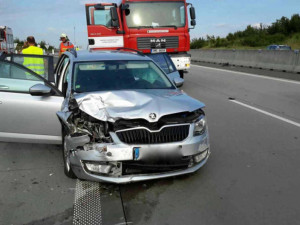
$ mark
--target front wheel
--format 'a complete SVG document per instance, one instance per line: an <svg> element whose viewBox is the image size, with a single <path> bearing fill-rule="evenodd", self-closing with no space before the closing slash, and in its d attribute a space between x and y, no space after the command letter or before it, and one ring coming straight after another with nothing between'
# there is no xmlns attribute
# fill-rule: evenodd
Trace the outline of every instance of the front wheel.
<svg viewBox="0 0 300 225"><path fill-rule="evenodd" d="M66 143L65 138L66 134L63 130L62 135L62 149L64 164L64 172L66 176L70 178L75 179L77 178L72 169L70 162L70 152L66 147Z"/></svg>

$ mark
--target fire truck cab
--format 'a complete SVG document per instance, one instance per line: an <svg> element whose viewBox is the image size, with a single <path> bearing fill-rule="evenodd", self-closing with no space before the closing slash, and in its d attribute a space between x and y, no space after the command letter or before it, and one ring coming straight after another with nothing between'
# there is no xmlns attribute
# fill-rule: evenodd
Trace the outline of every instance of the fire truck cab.
<svg viewBox="0 0 300 225"><path fill-rule="evenodd" d="M4 26L0 26L0 53L1 51L9 53L13 53L14 49L13 34L12 29L8 27Z"/></svg>
<svg viewBox="0 0 300 225"><path fill-rule="evenodd" d="M112 3L90 4L86 4L86 13L89 47L91 49L107 49L111 50L123 47L137 50L147 54L161 53L165 52L169 54L177 69L183 78L183 72L190 68L191 56L187 53L190 49L190 39L189 30L193 28L196 24L195 17L195 8L184 0L122 0L121 4ZM189 28L188 7L190 12L190 26Z"/></svg>

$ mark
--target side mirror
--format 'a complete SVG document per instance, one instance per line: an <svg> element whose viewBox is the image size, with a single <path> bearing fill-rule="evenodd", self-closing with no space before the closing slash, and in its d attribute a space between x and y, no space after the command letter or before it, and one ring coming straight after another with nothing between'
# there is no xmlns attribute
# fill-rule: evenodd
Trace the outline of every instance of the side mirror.
<svg viewBox="0 0 300 225"><path fill-rule="evenodd" d="M117 9L116 7L111 7L110 9L111 17L112 21L111 22L112 27L118 28L119 26L119 19Z"/></svg>
<svg viewBox="0 0 300 225"><path fill-rule="evenodd" d="M196 20L191 20L191 26L196 26Z"/></svg>
<svg viewBox="0 0 300 225"><path fill-rule="evenodd" d="M175 77L173 81L176 87L181 87L183 85L184 81L182 78L176 77L176 79Z"/></svg>
<svg viewBox="0 0 300 225"><path fill-rule="evenodd" d="M43 84L37 84L33 85L29 90L29 93L33 96L48 96L52 94L52 89L49 87Z"/></svg>
<svg viewBox="0 0 300 225"><path fill-rule="evenodd" d="M190 7L190 14L191 20L195 20L196 18L195 9L192 5L192 7Z"/></svg>

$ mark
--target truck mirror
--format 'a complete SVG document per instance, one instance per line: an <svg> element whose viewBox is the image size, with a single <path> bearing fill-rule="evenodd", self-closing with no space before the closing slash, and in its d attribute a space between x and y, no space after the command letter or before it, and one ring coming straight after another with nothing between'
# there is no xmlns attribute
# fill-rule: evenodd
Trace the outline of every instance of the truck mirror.
<svg viewBox="0 0 300 225"><path fill-rule="evenodd" d="M122 4L121 8L122 10L126 10L129 9L129 4Z"/></svg>
<svg viewBox="0 0 300 225"><path fill-rule="evenodd" d="M195 9L192 5L192 7L190 7L190 14L191 20L195 20L196 18Z"/></svg>
<svg viewBox="0 0 300 225"><path fill-rule="evenodd" d="M112 27L119 27L119 19L116 7L111 7L110 9L111 17L112 21L111 22Z"/></svg>
<svg viewBox="0 0 300 225"><path fill-rule="evenodd" d="M196 26L196 20L192 19L194 20L191 20L191 26Z"/></svg>
<svg viewBox="0 0 300 225"><path fill-rule="evenodd" d="M130 13L130 9L125 9L124 11L126 16L128 16Z"/></svg>
<svg viewBox="0 0 300 225"><path fill-rule="evenodd" d="M100 4L97 4L94 6L95 10L105 10L105 6L104 6Z"/></svg>
<svg viewBox="0 0 300 225"><path fill-rule="evenodd" d="M121 9L124 10L126 16L128 16L130 13L129 4L122 4Z"/></svg>

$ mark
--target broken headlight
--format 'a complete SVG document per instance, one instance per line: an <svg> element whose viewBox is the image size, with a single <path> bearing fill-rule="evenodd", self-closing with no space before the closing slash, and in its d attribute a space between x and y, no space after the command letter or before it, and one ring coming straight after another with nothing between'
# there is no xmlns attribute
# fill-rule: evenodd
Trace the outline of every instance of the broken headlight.
<svg viewBox="0 0 300 225"><path fill-rule="evenodd" d="M204 115L203 115L197 119L194 123L194 136L198 136L204 134L206 130L206 120Z"/></svg>
<svg viewBox="0 0 300 225"><path fill-rule="evenodd" d="M109 126L108 122L104 121L101 121L96 119L84 112L78 109L78 112L72 114L70 117L68 122L72 125L72 129L70 129L70 133L73 134L88 134L92 143L108 143L112 142L111 138L109 134Z"/></svg>

